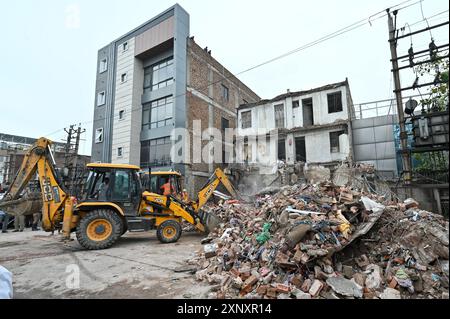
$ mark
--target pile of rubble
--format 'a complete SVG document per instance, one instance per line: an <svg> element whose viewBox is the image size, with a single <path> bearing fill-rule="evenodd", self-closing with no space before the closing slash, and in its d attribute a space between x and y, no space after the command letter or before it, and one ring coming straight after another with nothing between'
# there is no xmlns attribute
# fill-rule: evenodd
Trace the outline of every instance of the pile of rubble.
<svg viewBox="0 0 450 319"><path fill-rule="evenodd" d="M300 299L323 298L448 298L448 223L439 216L420 210L417 203L412 200L399 204L388 202L383 198L326 182L318 185L305 184L284 187L277 193L257 196L253 205L232 201L209 206L209 210L222 218L224 222L203 240L204 249L187 262L197 267L196 280L206 281L213 285L210 298L295 298Z"/></svg>

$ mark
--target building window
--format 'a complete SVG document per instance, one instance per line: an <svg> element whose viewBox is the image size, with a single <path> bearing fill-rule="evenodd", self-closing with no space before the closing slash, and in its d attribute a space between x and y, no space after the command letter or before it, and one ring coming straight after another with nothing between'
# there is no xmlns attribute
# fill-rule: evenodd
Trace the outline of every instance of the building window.
<svg viewBox="0 0 450 319"><path fill-rule="evenodd" d="M120 79L121 83L123 83L127 81L127 73L123 73L123 75L122 73Z"/></svg>
<svg viewBox="0 0 450 319"><path fill-rule="evenodd" d="M333 93L327 95L328 105L328 113L331 113L340 112L343 110L342 103L342 96L341 91Z"/></svg>
<svg viewBox="0 0 450 319"><path fill-rule="evenodd" d="M342 131L332 132L329 133L330 139L330 152L333 153L340 153L339 136L345 133L342 129Z"/></svg>
<svg viewBox="0 0 450 319"><path fill-rule="evenodd" d="M162 138L154 139L141 142L141 153L140 164L141 168L147 168L159 166L169 166L172 164L170 152L171 148L171 142L170 137L166 137Z"/></svg>
<svg viewBox="0 0 450 319"><path fill-rule="evenodd" d="M122 45L122 50L123 52L128 50L128 42L124 42Z"/></svg>
<svg viewBox="0 0 450 319"><path fill-rule="evenodd" d="M309 99L304 99L302 100L303 122L303 126L305 127L314 125L313 105L313 101L312 98L307 98Z"/></svg>
<svg viewBox="0 0 450 319"><path fill-rule="evenodd" d="M293 101L293 106L291 107L295 108L298 108L299 106L299 101L297 100L298 101Z"/></svg>
<svg viewBox="0 0 450 319"><path fill-rule="evenodd" d="M229 129L229 120L223 117L221 119L221 127L222 131L225 131L228 127Z"/></svg>
<svg viewBox="0 0 450 319"><path fill-rule="evenodd" d="M103 73L103 72L107 71L107 59L105 58L101 60L99 64L99 73Z"/></svg>
<svg viewBox="0 0 450 319"><path fill-rule="evenodd" d="M105 91L104 91L97 93L97 106L100 106L105 104L106 96L106 95Z"/></svg>
<svg viewBox="0 0 450 319"><path fill-rule="evenodd" d="M142 129L150 129L167 126L173 124L173 100L171 96L164 98L147 103L143 105Z"/></svg>
<svg viewBox="0 0 450 319"><path fill-rule="evenodd" d="M246 137L244 138L243 149L243 159L245 163L252 161L252 148L250 144L249 146L249 142L248 137Z"/></svg>
<svg viewBox="0 0 450 319"><path fill-rule="evenodd" d="M221 86L222 88L222 96L225 101L229 101L229 88L222 84Z"/></svg>
<svg viewBox="0 0 450 319"><path fill-rule="evenodd" d="M278 159L281 160L286 160L286 154L285 139L279 139L278 142L278 153L277 151Z"/></svg>
<svg viewBox="0 0 450 319"><path fill-rule="evenodd" d="M119 120L123 120L124 119L124 115L125 111L124 110L120 110L119 113Z"/></svg>
<svg viewBox="0 0 450 319"><path fill-rule="evenodd" d="M241 115L242 129L250 128L252 126L251 111L245 111L247 112L242 112Z"/></svg>
<svg viewBox="0 0 450 319"><path fill-rule="evenodd" d="M96 144L104 142L103 141L103 128L97 128L95 131L95 142Z"/></svg>
<svg viewBox="0 0 450 319"><path fill-rule="evenodd" d="M284 128L285 126L284 106L283 104L279 104L274 106L275 123L275 127L278 128Z"/></svg>
<svg viewBox="0 0 450 319"><path fill-rule="evenodd" d="M144 93L157 90L164 87L168 86L174 83L174 79L173 76L174 72L173 63L173 56L156 64L151 66L144 69Z"/></svg>
<svg viewBox="0 0 450 319"><path fill-rule="evenodd" d="M118 157L122 157L123 155L123 147L118 147L117 150L117 155Z"/></svg>

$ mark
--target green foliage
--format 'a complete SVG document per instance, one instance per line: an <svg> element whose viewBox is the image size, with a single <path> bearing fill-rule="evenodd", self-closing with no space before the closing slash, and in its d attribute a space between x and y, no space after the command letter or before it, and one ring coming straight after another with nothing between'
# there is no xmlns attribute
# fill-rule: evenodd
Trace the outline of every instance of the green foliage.
<svg viewBox="0 0 450 319"><path fill-rule="evenodd" d="M429 98L425 98L420 101L422 105L424 110L439 111L443 111L447 109L448 102L449 86L449 59L444 57L438 57L430 62L416 66L416 72L422 76L430 76L436 79L440 82L435 85L428 88ZM448 55L448 52L444 52L444 56Z"/></svg>
<svg viewBox="0 0 450 319"><path fill-rule="evenodd" d="M448 152L444 151L435 151L437 152L419 153L413 153L413 159L415 164L413 170L416 172L424 172L439 171L443 171L448 170L449 162L449 156Z"/></svg>

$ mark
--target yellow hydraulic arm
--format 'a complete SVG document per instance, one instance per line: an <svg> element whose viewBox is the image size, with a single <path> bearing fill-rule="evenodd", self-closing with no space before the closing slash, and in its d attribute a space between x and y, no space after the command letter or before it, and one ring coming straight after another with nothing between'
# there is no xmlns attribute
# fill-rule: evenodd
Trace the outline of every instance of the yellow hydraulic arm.
<svg viewBox="0 0 450 319"><path fill-rule="evenodd" d="M208 180L204 187L198 192L198 197L197 202L192 203L192 207L197 213L199 210L209 199L220 183L222 183L227 190L233 198L238 198L238 194L234 188L232 184L224 172L218 167Z"/></svg>
<svg viewBox="0 0 450 319"><path fill-rule="evenodd" d="M42 226L45 231L53 231L59 222L63 222L63 232L66 237L70 236L70 225L73 207L73 201L63 189L59 183L57 178L54 159L50 147L53 142L45 138L39 138L36 142L28 151L25 155L20 168L3 199L0 203L1 208L8 212L8 206L18 201L19 197L31 179L35 177L37 171L40 184L43 203L42 212ZM12 212L13 216L16 213Z"/></svg>

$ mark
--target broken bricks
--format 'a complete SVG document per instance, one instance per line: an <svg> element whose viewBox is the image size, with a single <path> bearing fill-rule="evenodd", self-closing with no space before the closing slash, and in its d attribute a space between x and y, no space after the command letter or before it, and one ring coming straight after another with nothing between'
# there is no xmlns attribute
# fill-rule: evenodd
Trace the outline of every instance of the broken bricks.
<svg viewBox="0 0 450 319"><path fill-rule="evenodd" d="M348 187L337 187L328 182L317 185L295 185L256 199L259 205L253 206L242 203L207 204L205 210L210 210L225 221L209 234L202 251L188 263L197 265L196 278L214 284L220 282L220 296L254 298L258 296L266 298L296 298L301 299L320 298L395 298L412 293L411 285L416 296L442 298L448 284L448 222L433 214L419 209L414 202L396 203L384 201L380 196L362 193ZM271 223L267 240L258 242L256 238L263 230L263 225ZM344 258L344 252L339 252L348 245L353 256ZM280 215L290 211L287 219L283 218L280 224ZM400 271L400 267L404 268L406 276ZM354 241L362 235L362 240Z"/></svg>

